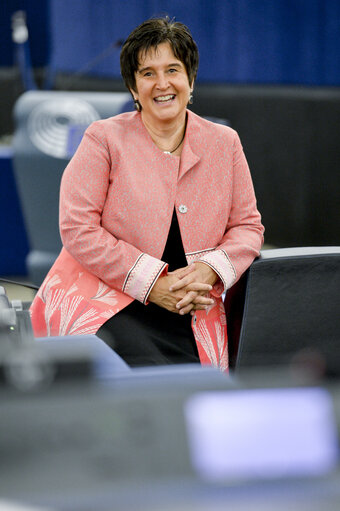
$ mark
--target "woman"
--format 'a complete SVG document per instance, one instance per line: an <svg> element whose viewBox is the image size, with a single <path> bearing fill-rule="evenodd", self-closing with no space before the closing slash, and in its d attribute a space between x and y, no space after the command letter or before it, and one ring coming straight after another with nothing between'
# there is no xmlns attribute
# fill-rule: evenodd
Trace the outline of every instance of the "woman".
<svg viewBox="0 0 340 511"><path fill-rule="evenodd" d="M197 362L215 365L227 371L228 361L226 322L222 293L232 286L259 253L263 240L263 230L247 163L237 133L230 128L204 120L186 108L191 101L198 65L198 50L187 27L165 17L145 21L130 34L121 51L121 70L123 78L134 99L137 110L93 123L87 130L76 153L65 170L62 180L60 198L60 227L63 249L42 285L31 307L33 329L37 336L95 333L115 349L131 366Z"/></svg>

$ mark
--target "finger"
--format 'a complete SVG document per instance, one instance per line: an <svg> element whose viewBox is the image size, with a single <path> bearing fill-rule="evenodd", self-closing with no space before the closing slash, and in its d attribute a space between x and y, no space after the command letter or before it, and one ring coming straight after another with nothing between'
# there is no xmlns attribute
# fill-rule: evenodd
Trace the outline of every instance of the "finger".
<svg viewBox="0 0 340 511"><path fill-rule="evenodd" d="M179 310L179 314L182 315L188 314L190 312L194 310L194 307L192 303L190 304L189 304L185 307L183 307L183 308Z"/></svg>
<svg viewBox="0 0 340 511"><path fill-rule="evenodd" d="M205 293L207 293L213 289L213 287L209 284L198 282L192 282L186 286L186 291L193 291L200 292L200 294Z"/></svg>
<svg viewBox="0 0 340 511"><path fill-rule="evenodd" d="M192 304L196 307L197 306L204 306L208 307L214 303L214 300L208 296L198 295L196 293L190 292L185 295L181 300L177 302L176 306L179 310L185 307L191 303Z"/></svg>
<svg viewBox="0 0 340 511"><path fill-rule="evenodd" d="M209 306L210 305L200 304L193 304L193 309L196 310L207 310Z"/></svg>
<svg viewBox="0 0 340 511"><path fill-rule="evenodd" d="M190 312L190 314L193 316L194 315L196 311L201 310L207 310L208 308L208 306L207 305L203 305L197 304L198 305L194 305Z"/></svg>
<svg viewBox="0 0 340 511"><path fill-rule="evenodd" d="M169 291L176 291L184 288L193 281L187 276L184 277L179 279L176 283L173 284L169 287Z"/></svg>
<svg viewBox="0 0 340 511"><path fill-rule="evenodd" d="M198 304L194 304L192 303L184 307L179 310L179 314L185 314L189 312L193 314L198 310L206 310L209 306L210 305Z"/></svg>
<svg viewBox="0 0 340 511"><path fill-rule="evenodd" d="M214 303L214 299L202 295L198 295L192 300L192 304L193 303L196 305L200 304L209 306L213 304Z"/></svg>
<svg viewBox="0 0 340 511"><path fill-rule="evenodd" d="M194 301L197 297L197 293L195 292L189 292L179 301L177 302L176 307L177 309L181 309L194 302Z"/></svg>
<svg viewBox="0 0 340 511"><path fill-rule="evenodd" d="M206 292L212 290L212 286L209 284L201 282L196 280L197 277L198 276L192 273L180 279L169 287L169 291L174 291L188 287L191 290L204 291Z"/></svg>

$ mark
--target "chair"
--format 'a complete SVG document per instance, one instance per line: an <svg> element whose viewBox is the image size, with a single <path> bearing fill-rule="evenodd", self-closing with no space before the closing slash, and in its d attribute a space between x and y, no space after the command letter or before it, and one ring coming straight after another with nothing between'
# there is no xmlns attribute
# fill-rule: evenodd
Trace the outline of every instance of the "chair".
<svg viewBox="0 0 340 511"><path fill-rule="evenodd" d="M340 376L340 247L300 247L261 251L261 257L255 260L245 275L227 294L225 304L228 317L228 332L230 340L230 354L231 366L238 370L245 368L267 366L288 366L295 363L306 363L316 364L328 374Z"/></svg>
<svg viewBox="0 0 340 511"><path fill-rule="evenodd" d="M61 248L61 243L58 224L59 194L60 182L63 171L76 149L85 130L91 122L118 114L125 110L131 102L130 93L114 93L43 91L30 91L23 94L16 103L14 112L16 124L13 146L13 166L30 247L26 261L29 279L35 284L40 285L50 267L54 262Z"/></svg>

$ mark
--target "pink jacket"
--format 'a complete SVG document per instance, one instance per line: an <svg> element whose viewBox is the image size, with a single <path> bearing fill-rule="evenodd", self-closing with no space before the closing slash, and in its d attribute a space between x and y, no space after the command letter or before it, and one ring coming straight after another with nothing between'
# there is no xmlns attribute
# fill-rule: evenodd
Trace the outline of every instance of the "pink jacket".
<svg viewBox="0 0 340 511"><path fill-rule="evenodd" d="M31 307L32 323L36 336L95 333L104 322L135 299L147 304L148 296L155 281L161 273L167 271L167 263L161 259L168 235L174 207L176 208L184 249L188 263L201 260L210 265L220 277L212 292L215 302L207 311L197 311L192 320L192 326L197 344L201 362L218 366L224 371L228 367L226 320L221 294L234 284L259 253L263 240L263 228L257 207L251 177L238 135L232 128L209 122L188 110L188 121L181 158L163 153L153 142L137 112L126 113L93 123L87 130L76 153L65 170L62 180L60 198L60 227L63 249L44 281Z"/></svg>

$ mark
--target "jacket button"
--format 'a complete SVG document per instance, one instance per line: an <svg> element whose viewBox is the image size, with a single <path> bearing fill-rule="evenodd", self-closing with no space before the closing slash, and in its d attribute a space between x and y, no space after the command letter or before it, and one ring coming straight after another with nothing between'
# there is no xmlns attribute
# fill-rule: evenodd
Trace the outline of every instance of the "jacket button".
<svg viewBox="0 0 340 511"><path fill-rule="evenodd" d="M179 209L179 212L184 214L185 213L187 212L187 206L182 204L183 205L180 205L178 209Z"/></svg>

